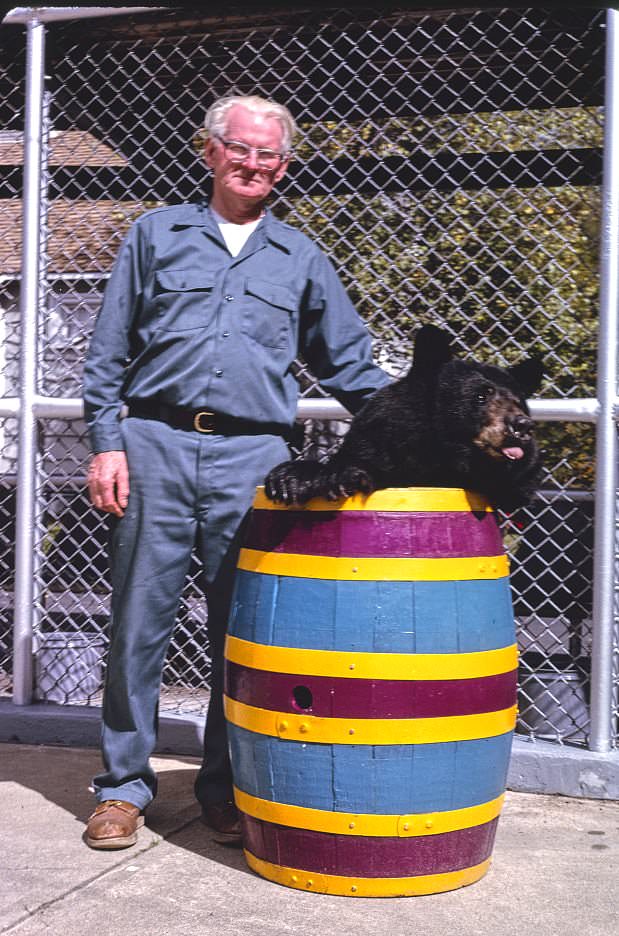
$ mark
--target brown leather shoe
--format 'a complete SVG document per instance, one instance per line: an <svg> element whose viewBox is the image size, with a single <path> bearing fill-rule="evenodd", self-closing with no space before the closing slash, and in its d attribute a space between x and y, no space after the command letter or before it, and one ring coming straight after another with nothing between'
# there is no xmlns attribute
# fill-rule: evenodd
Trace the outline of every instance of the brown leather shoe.
<svg viewBox="0 0 619 936"><path fill-rule="evenodd" d="M136 843L137 839L137 830L145 823L138 807L128 802L120 800L106 800L99 804L93 813L89 818L85 834L85 839L88 846L94 849L120 849L128 847Z"/></svg>
<svg viewBox="0 0 619 936"><path fill-rule="evenodd" d="M201 821L211 829L213 840L219 844L236 845L241 845L241 826L238 811L234 803L229 801L221 803L211 804L202 808Z"/></svg>

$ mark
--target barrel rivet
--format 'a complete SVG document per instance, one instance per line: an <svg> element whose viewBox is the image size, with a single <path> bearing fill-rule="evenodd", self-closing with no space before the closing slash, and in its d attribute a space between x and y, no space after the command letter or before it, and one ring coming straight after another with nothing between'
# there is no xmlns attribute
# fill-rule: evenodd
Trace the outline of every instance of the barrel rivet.
<svg viewBox="0 0 619 936"><path fill-rule="evenodd" d="M309 879L307 882L307 886L310 887L312 887L314 884L313 880Z"/></svg>
<svg viewBox="0 0 619 936"><path fill-rule="evenodd" d="M292 875L291 879L293 883L297 883L298 881L298 876L296 875Z"/></svg>
<svg viewBox="0 0 619 936"><path fill-rule="evenodd" d="M425 824L426 828L430 829L431 828L433 827L433 821L429 820L427 820Z"/></svg>
<svg viewBox="0 0 619 936"><path fill-rule="evenodd" d="M281 721L279 726L280 730L285 731L288 727L288 722L286 721Z"/></svg>
<svg viewBox="0 0 619 936"><path fill-rule="evenodd" d="M350 822L349 825L349 829L354 829L355 827L355 822Z"/></svg>
<svg viewBox="0 0 619 936"><path fill-rule="evenodd" d="M358 571L358 567L352 567L352 571L353 573L357 573Z"/></svg>
<svg viewBox="0 0 619 936"><path fill-rule="evenodd" d="M309 727L307 723L301 723L299 726L299 731L302 733L307 733L309 729Z"/></svg>
<svg viewBox="0 0 619 936"><path fill-rule="evenodd" d="M351 728L350 730L349 728L349 735L354 735L355 733L355 729Z"/></svg>
<svg viewBox="0 0 619 936"><path fill-rule="evenodd" d="M349 668L351 671L355 669L355 665L356 664L352 663L350 665L349 663Z"/></svg>
<svg viewBox="0 0 619 936"><path fill-rule="evenodd" d="M351 892L356 893L358 889L357 886L353 885L352 887L351 885Z"/></svg>
<svg viewBox="0 0 619 936"><path fill-rule="evenodd" d="M410 827L409 823L407 822L403 824L403 829L404 831L408 831Z"/></svg>

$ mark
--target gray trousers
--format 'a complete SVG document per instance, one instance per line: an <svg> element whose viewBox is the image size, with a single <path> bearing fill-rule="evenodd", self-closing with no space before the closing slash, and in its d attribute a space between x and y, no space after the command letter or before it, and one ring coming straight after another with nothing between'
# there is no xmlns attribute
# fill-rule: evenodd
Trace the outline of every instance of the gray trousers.
<svg viewBox="0 0 619 936"><path fill-rule="evenodd" d="M104 771L93 780L97 800L122 799L144 809L156 794L156 776L148 763L157 739L159 693L163 666L194 545L203 565L202 581L208 608L207 628L212 662L211 698L205 727L204 760L195 784L196 798L204 805L232 798L232 783L222 699L223 649L235 569L245 519L253 501L256 485L261 483L269 469L290 456L284 440L277 436L220 436L174 429L159 421L128 418L121 423L130 476L130 498L124 517L111 520L110 551L112 606L109 649L103 707L102 748Z"/></svg>

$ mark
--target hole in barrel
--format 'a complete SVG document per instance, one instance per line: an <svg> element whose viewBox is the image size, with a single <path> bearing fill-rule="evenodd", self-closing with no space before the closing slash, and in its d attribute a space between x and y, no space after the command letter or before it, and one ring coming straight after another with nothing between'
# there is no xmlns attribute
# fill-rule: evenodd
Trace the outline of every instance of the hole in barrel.
<svg viewBox="0 0 619 936"><path fill-rule="evenodd" d="M295 707L303 710L307 710L311 708L313 700L313 696L311 690L306 686L299 685L295 687L292 692Z"/></svg>

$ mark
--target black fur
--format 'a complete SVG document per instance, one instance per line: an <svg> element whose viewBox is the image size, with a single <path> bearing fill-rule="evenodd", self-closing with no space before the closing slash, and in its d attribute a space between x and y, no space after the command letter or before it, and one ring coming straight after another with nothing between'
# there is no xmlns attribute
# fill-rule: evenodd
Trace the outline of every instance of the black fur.
<svg viewBox="0 0 619 936"><path fill-rule="evenodd" d="M539 483L540 459L526 400L541 384L542 368L540 361L532 357L508 369L453 358L447 333L431 325L421 327L416 340L412 367L406 376L374 394L355 418L339 450L325 464L308 460L282 463L271 471L264 482L267 497L286 504L302 504L317 496L333 500L360 492L366 494L381 488L427 485L461 487L481 493L495 506L509 511L529 501Z"/></svg>

